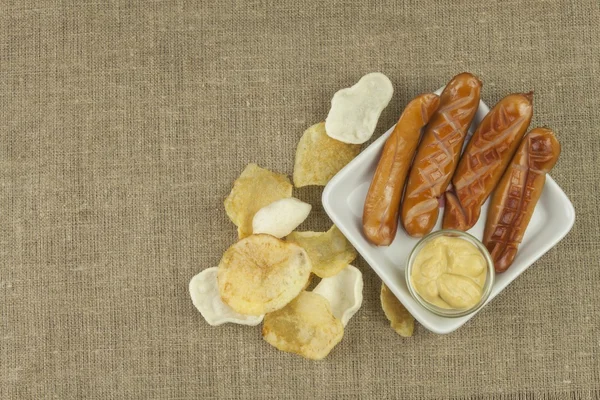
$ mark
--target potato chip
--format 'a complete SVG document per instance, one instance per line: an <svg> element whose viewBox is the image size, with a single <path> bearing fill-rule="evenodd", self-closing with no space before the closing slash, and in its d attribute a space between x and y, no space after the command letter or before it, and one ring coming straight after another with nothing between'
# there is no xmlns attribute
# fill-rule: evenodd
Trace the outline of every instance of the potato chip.
<svg viewBox="0 0 600 400"><path fill-rule="evenodd" d="M334 224L327 232L293 232L285 238L289 242L295 243L304 248L307 252L311 260L313 268L312 272L322 278L330 277L335 275L352 262L357 257L357 252Z"/></svg>
<svg viewBox="0 0 600 400"><path fill-rule="evenodd" d="M289 234L305 220L308 216L312 207L310 204L301 201L295 198L284 198L276 201L262 208L254 215L252 225L254 234L262 233L269 234L278 238L281 238Z"/></svg>
<svg viewBox="0 0 600 400"><path fill-rule="evenodd" d="M393 94L393 86L389 78L380 73L369 73L361 78L356 84L349 88L342 89L335 93L331 101L331 107L326 120L326 131L329 136L342 142L360 144L370 139L376 127L380 114L388 104Z"/></svg>
<svg viewBox="0 0 600 400"><path fill-rule="evenodd" d="M243 239L231 246L224 254L219 265L218 276L218 286L221 299L236 312L247 315L259 315L274 311L283 307L298 295L303 288L309 278L311 269L311 262L305 250L295 244L286 242L265 234L257 234Z"/></svg>
<svg viewBox="0 0 600 400"><path fill-rule="evenodd" d="M340 320L345 327L350 319L361 307L363 298L363 282L362 273L355 266L349 265L332 277L322 279L312 292L321 295L329 301L333 315Z"/></svg>
<svg viewBox="0 0 600 400"><path fill-rule="evenodd" d="M217 326L226 323L234 323L243 325L256 326L262 322L264 315L256 316L243 315L236 312L223 302L220 298L217 281L217 267L212 267L204 270L191 279L189 285L190 296L194 305L208 323L213 326Z"/></svg>
<svg viewBox="0 0 600 400"><path fill-rule="evenodd" d="M224 202L226 212L230 219L238 228L238 235L240 239L249 236L252 232L252 221L255 213L263 207L268 205L277 200L291 197L292 193L292 186L288 178L284 175L275 173L260 167L255 164L249 164L244 170L240 176L234 183L232 190Z"/></svg>
<svg viewBox="0 0 600 400"><path fill-rule="evenodd" d="M361 145L344 143L328 136L325 130L325 123L321 122L310 127L305 131L297 146L293 176L293 180L294 186L299 187L311 185L318 185L323 186L360 152Z"/></svg>
<svg viewBox="0 0 600 400"><path fill-rule="evenodd" d="M391 326L400 336L407 337L411 337L413 334L415 322L414 318L395 296L383 282L382 284L380 298L381 300L382 308L387 318L391 322Z"/></svg>
<svg viewBox="0 0 600 400"><path fill-rule="evenodd" d="M309 359L318 360L322 359L328 355L335 345L341 341L344 332L343 323L332 314L328 301L319 294L303 291L291 303L279 310L265 315L262 332L263 338L270 344L280 350L287 352L294 353Z"/></svg>

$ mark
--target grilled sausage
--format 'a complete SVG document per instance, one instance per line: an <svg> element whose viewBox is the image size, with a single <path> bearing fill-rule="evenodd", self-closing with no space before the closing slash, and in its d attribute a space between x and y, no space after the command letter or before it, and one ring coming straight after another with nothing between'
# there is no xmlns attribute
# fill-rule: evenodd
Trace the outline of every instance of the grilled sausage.
<svg viewBox="0 0 600 400"><path fill-rule="evenodd" d="M439 198L445 191L455 170L466 134L479 106L480 98L480 92L482 84L477 77L468 73L462 73L452 79L441 94L439 107L427 126L413 163L409 176L402 206L401 218L405 229L409 235L419 237L429 233L437 221Z"/></svg>
<svg viewBox="0 0 600 400"><path fill-rule="evenodd" d="M484 232L483 242L489 251L494 262L496 272L504 272L509 268L513 261L540 196L546 179L546 173L552 169L560 154L560 145L551 130L546 128L536 128L529 132L523 139L516 153L501 179L491 201Z"/></svg>
<svg viewBox="0 0 600 400"><path fill-rule="evenodd" d="M399 119L392 133L385 143L375 174L366 197L363 214L363 231L368 240L375 245L389 245L396 235L401 197L407 173L418 144L421 130L428 121L439 105L439 97L434 94L422 94L411 101L406 107Z"/></svg>
<svg viewBox="0 0 600 400"><path fill-rule="evenodd" d="M481 207L496 186L517 148L530 123L533 113L533 93L526 94L512 94L503 98L485 117L470 140L462 156L452 179L453 190L446 192L446 202L443 223L443 229L456 229L465 231L473 227L479 218Z"/></svg>

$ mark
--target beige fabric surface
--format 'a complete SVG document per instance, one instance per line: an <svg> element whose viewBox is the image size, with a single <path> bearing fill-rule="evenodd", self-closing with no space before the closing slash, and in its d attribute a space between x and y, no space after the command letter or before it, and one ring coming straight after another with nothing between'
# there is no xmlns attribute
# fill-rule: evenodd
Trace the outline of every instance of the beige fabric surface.
<svg viewBox="0 0 600 400"><path fill-rule="evenodd" d="M0 399L302 399L338 399L481 398L494 399L598 398L600 394L600 216L597 199L600 194L600 7L597 0L501 1L350 1L233 1L3 0L0 4L0 368ZM562 156L552 175L574 203L578 218L571 233L459 331L442 337L418 327L412 339L399 338L388 325L378 301L380 281L361 258L356 262L365 277L364 305L346 328L344 339L324 361L312 362L276 350L261 339L260 328L230 325L210 328L191 304L187 289L189 279L202 269L217 265L224 250L236 239L236 229L224 214L223 201L235 179L249 161L291 176L296 145L304 129L325 118L332 93L374 70L388 74L397 91L378 124L375 138L395 122L404 104L416 94L440 87L454 74L466 70L478 74L484 82L482 97L490 105L509 92L535 90L535 124L554 128L563 146ZM320 187L298 189L294 194L315 207L302 229L327 229L330 223L320 204Z"/></svg>

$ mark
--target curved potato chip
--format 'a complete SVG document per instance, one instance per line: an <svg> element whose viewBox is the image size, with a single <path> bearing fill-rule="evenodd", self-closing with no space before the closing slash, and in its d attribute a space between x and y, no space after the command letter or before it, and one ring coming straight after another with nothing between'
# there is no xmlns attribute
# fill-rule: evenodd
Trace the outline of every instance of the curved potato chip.
<svg viewBox="0 0 600 400"><path fill-rule="evenodd" d="M413 316L406 309L384 283L382 283L380 298L381 300L382 308L387 318L391 322L391 326L400 336L407 337L411 337L413 334L415 321Z"/></svg>
<svg viewBox="0 0 600 400"><path fill-rule="evenodd" d="M304 248L310 257L313 267L312 272L319 277L324 278L334 276L354 260L357 255L356 251L334 224L327 232L293 232L285 238L289 242L295 243Z"/></svg>
<svg viewBox="0 0 600 400"><path fill-rule="evenodd" d="M282 351L294 353L309 359L320 360L327 356L334 346L341 341L344 331L341 321L332 314L327 300L319 294L303 291L291 302L280 310L265 315L262 332L263 338L270 344Z"/></svg>
<svg viewBox="0 0 600 400"><path fill-rule="evenodd" d="M236 312L222 301L219 294L217 282L217 267L212 267L202 271L191 279L189 285L190 296L195 307L202 315L208 324L215 326L230 322L243 325L256 326L262 322L264 315L256 316L243 315Z"/></svg>
<svg viewBox="0 0 600 400"><path fill-rule="evenodd" d="M218 276L218 286L221 298L227 304L236 312L247 315L259 315L274 311L283 307L298 295L309 278L311 269L311 262L306 252L300 247L292 243L288 243L266 234L260 234L247 237L234 244L225 252L219 265Z"/></svg>
<svg viewBox="0 0 600 400"><path fill-rule="evenodd" d="M224 202L226 213L231 220L238 228L238 235L240 239L249 236L252 232L252 221L255 213L263 207L268 205L277 200L291 197L292 193L292 186L288 178L284 175L272 172L266 169L261 168L255 164L248 164L240 176L234 183L232 190Z"/></svg>
<svg viewBox="0 0 600 400"><path fill-rule="evenodd" d="M311 185L318 185L323 186L360 152L361 144L348 144L332 138L328 136L325 130L325 123L321 122L310 127L305 131L298 144L296 152L293 179L294 186L299 187Z"/></svg>
<svg viewBox="0 0 600 400"><path fill-rule="evenodd" d="M289 234L307 218L312 206L297 199L292 197L278 200L262 208L254 215L252 225L254 234L262 233L269 234L278 238L281 238Z"/></svg>
<svg viewBox="0 0 600 400"><path fill-rule="evenodd" d="M365 75L352 87L342 89L335 93L331 101L331 107L326 120L326 130L328 135L333 138L346 143L362 144L370 139L376 127L380 114L388 104L393 94L393 86L389 78L380 73L370 73Z"/></svg>
<svg viewBox="0 0 600 400"><path fill-rule="evenodd" d="M345 327L350 319L361 307L363 298L363 282L362 273L355 266L349 265L334 276L327 278L323 278L313 291L313 292L321 295L329 301L333 315L340 320Z"/></svg>

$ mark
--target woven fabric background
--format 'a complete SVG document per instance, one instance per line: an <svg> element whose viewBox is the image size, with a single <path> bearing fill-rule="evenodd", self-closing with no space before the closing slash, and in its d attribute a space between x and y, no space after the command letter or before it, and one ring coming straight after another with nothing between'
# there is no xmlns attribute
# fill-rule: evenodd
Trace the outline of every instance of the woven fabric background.
<svg viewBox="0 0 600 400"><path fill-rule="evenodd" d="M1 0L0 5L0 399L339 399L480 398L495 399L599 398L600 394L600 216L597 199L600 194L600 4L594 0L419 1L409 0L329 2L320 0L282 2L273 0L235 1ZM360 258L356 263L365 277L364 306L346 328L344 339L324 361L312 362L276 350L261 339L260 327L208 326L189 300L187 281L200 270L217 265L224 250L236 240L235 228L225 215L223 201L235 179L249 161L291 176L297 142L305 128L325 118L333 92L356 82L365 72L382 71L393 81L396 95L380 119L375 138L394 123L404 105L416 94L441 87L452 75L467 70L484 80L483 100L491 105L510 92L535 90L535 124L555 128L564 152L552 175L574 203L578 218L572 232L463 328L443 337L418 328L413 339L399 338L389 327L377 300L381 281ZM315 207L302 229L325 229L331 225L320 204L321 187L297 190L294 194Z"/></svg>

